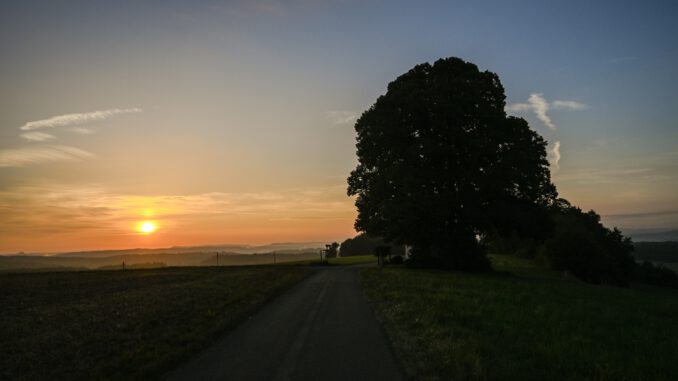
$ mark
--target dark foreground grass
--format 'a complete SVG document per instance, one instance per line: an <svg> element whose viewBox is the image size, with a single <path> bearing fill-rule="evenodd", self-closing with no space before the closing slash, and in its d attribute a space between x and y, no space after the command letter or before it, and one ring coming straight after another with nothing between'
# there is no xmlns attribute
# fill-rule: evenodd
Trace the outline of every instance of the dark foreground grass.
<svg viewBox="0 0 678 381"><path fill-rule="evenodd" d="M486 379L534 380L586 379L598 380L678 380L678 293L674 290L651 288L624 289L589 285L573 280L561 280L522 261L512 261L499 256L499 270L512 270L512 274L488 275L471 275L462 273L394 268L364 270L362 278L365 289L388 333L410 377L417 380Z"/></svg>
<svg viewBox="0 0 678 381"><path fill-rule="evenodd" d="M23 379L157 379L166 371L244 319L266 301L309 275L313 270L299 268L245 267L223 268L173 268L149 270L12 274L0 275L0 379L18 380Z"/></svg>

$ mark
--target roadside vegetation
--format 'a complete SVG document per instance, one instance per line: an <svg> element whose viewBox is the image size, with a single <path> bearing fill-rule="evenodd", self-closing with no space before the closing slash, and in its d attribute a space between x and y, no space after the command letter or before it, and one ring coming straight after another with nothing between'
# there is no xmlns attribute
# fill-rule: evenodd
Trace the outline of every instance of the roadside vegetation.
<svg viewBox="0 0 678 381"><path fill-rule="evenodd" d="M354 265L365 264L376 263L377 259L374 255L357 255L357 256L330 258L328 260L329 265Z"/></svg>
<svg viewBox="0 0 678 381"><path fill-rule="evenodd" d="M156 379L178 362L209 344L214 339L245 319L265 302L310 275L314 270L307 268L261 266L253 267L172 268L150 270L0 274L0 379L16 380L29 379Z"/></svg>
<svg viewBox="0 0 678 381"><path fill-rule="evenodd" d="M629 288L590 285L561 272L541 269L533 261L502 255L490 257L497 274L475 274L425 269L407 269L396 266L363 270L362 276L364 288L384 325L409 376L416 380L483 379L544 380L563 379L616 380L678 380L678 347L674 344L678 333L678 292L673 289L634 284Z"/></svg>
<svg viewBox="0 0 678 381"><path fill-rule="evenodd" d="M319 258L317 259L289 262L280 265L283 266L345 266L365 264L376 263L378 259L373 255L354 255L356 256L344 257L340 257L328 258L322 261Z"/></svg>

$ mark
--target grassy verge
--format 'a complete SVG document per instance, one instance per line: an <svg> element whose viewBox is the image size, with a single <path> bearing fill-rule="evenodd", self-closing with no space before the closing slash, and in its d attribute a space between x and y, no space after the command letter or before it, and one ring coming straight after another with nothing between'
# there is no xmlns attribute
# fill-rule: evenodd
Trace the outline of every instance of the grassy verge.
<svg viewBox="0 0 678 381"><path fill-rule="evenodd" d="M366 255L364 256L354 256L334 258L329 258L328 263L332 265L354 265L363 264L376 263L377 259L374 255Z"/></svg>
<svg viewBox="0 0 678 381"><path fill-rule="evenodd" d="M678 380L678 302L678 291L665 289L649 288L623 289L589 285L573 280L564 280L552 273L540 270L524 261L515 261L505 257L495 257L495 269L511 272L493 276L398 268L366 269L362 274L364 287L398 352L410 377L419 380L460 379L495 379L540 380L550 379L643 380Z"/></svg>
<svg viewBox="0 0 678 381"><path fill-rule="evenodd" d="M377 259L374 255L364 255L362 256L356 256L333 258L328 258L326 262L322 262L318 259L307 260L286 262L279 265L283 266L285 265L294 266L308 266L331 265L336 265L340 266L353 265L376 263Z"/></svg>
<svg viewBox="0 0 678 381"><path fill-rule="evenodd" d="M245 318L265 302L310 274L312 269L260 267L172 268L151 270L12 274L0 275L0 379L156 379L178 362L198 350Z"/></svg>

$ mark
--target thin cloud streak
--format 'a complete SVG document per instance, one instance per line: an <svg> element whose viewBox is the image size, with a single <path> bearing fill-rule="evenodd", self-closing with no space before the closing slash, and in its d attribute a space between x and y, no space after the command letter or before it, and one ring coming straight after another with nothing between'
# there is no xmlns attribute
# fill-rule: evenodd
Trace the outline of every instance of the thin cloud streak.
<svg viewBox="0 0 678 381"><path fill-rule="evenodd" d="M554 109L565 110L584 110L589 109L589 106L585 104L576 101L572 101L556 100L551 104Z"/></svg>
<svg viewBox="0 0 678 381"><path fill-rule="evenodd" d="M69 130L71 131L78 134L84 135L93 134L95 131L93 129L82 127L73 127Z"/></svg>
<svg viewBox="0 0 678 381"><path fill-rule="evenodd" d="M45 141L51 139L55 139L55 136L47 133L36 131L32 131L34 132L29 132L22 134L21 133L21 137L28 141L35 142L40 142Z"/></svg>
<svg viewBox="0 0 678 381"><path fill-rule="evenodd" d="M557 180L560 183L568 183L594 185L613 184L636 184L641 182L665 180L655 173L654 169L650 168L632 168L602 169L584 168L582 169L574 169L568 173L558 175Z"/></svg>
<svg viewBox="0 0 678 381"><path fill-rule="evenodd" d="M102 110L84 113L74 113L55 116L47 119L29 122L20 127L21 130L28 131L38 129L59 127L83 124L108 119L121 114L134 113L142 112L142 109L138 108L121 109L115 108L117 109Z"/></svg>
<svg viewBox="0 0 678 381"><path fill-rule="evenodd" d="M670 210L666 211L662 211L642 212L631 213L609 214L603 215L603 217L616 217L627 218L646 217L659 216L674 215L678 215L678 210Z"/></svg>
<svg viewBox="0 0 678 381"><path fill-rule="evenodd" d="M58 161L74 161L86 159L96 156L91 153L75 147L56 145L54 146L46 146L9 149L0 150L0 167L22 167L33 164Z"/></svg>

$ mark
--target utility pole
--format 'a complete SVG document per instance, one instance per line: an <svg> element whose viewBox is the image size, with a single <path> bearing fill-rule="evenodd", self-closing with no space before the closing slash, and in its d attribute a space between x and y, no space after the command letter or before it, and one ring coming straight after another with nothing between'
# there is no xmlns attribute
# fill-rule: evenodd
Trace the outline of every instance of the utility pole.
<svg viewBox="0 0 678 381"><path fill-rule="evenodd" d="M216 258L217 266L219 266L219 252L216 252Z"/></svg>
<svg viewBox="0 0 678 381"><path fill-rule="evenodd" d="M273 264L276 264L276 253L274 250L273 255Z"/></svg>

